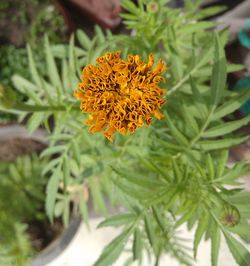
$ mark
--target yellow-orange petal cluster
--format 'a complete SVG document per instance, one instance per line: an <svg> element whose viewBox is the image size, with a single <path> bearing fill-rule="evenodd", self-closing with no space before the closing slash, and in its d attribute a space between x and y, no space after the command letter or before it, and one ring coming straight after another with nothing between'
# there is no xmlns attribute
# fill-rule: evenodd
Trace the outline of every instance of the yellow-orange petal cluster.
<svg viewBox="0 0 250 266"><path fill-rule="evenodd" d="M104 131L103 135L112 141L113 134L117 131L124 136L127 132L132 133L138 128L145 124L150 125L153 116L160 120L163 116L160 109L164 103L163 95L165 91L159 87L159 82L165 79L160 75L167 69L164 63L161 59L153 69L154 62L154 58L153 54L149 54L148 59L148 63L144 63L138 55L128 55L127 62L121 58L121 51L112 53L108 53L100 57L96 61L98 66L92 65L88 65L83 69L81 81L74 93L75 97L81 101L81 110L90 114L86 123L90 128L90 132L94 133Z"/></svg>

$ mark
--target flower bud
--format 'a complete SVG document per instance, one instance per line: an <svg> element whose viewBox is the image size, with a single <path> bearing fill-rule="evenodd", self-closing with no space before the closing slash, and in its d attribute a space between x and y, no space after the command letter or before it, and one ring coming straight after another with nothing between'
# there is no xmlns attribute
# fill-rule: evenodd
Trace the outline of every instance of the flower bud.
<svg viewBox="0 0 250 266"><path fill-rule="evenodd" d="M240 214L237 208L233 206L227 206L223 208L222 213L220 219L223 224L227 226L232 227L238 224L240 220Z"/></svg>
<svg viewBox="0 0 250 266"><path fill-rule="evenodd" d="M147 4L147 11L151 13L157 13L159 10L159 6L157 2L155 1L151 1L151 2Z"/></svg>

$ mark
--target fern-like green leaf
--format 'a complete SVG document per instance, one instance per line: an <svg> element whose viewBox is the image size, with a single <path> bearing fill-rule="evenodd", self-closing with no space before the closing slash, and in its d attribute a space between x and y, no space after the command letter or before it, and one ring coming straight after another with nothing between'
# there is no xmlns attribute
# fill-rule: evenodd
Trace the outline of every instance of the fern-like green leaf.
<svg viewBox="0 0 250 266"><path fill-rule="evenodd" d="M45 40L44 38L45 44L46 60L49 77L51 83L56 89L59 98L61 96L63 92L62 91L63 87L60 79L60 75L59 75L55 60L50 46L49 41L47 36L45 36Z"/></svg>
<svg viewBox="0 0 250 266"><path fill-rule="evenodd" d="M208 140L200 141L199 144L203 150L207 151L223 149L231 147L235 145L241 144L249 139L249 136L244 136L246 137L239 137L231 138L216 140Z"/></svg>
<svg viewBox="0 0 250 266"><path fill-rule="evenodd" d="M132 222L136 219L136 215L132 213L126 213L124 214L118 214L110 217L101 222L97 227L98 228L110 226L114 226L114 227L118 226L127 225Z"/></svg>
<svg viewBox="0 0 250 266"><path fill-rule="evenodd" d="M226 64L225 53L218 35L216 35L215 50L215 56L214 61L215 61L212 72L211 89L211 97L210 101L212 106L217 106L219 103L223 94L225 88L226 82Z"/></svg>
<svg viewBox="0 0 250 266"><path fill-rule="evenodd" d="M134 233L133 246L132 248L133 252L133 260L139 260L141 258L142 252L142 237L141 233L139 229L135 229Z"/></svg>
<svg viewBox="0 0 250 266"><path fill-rule="evenodd" d="M209 222L208 218L209 218L208 214L206 214L201 217L200 217L197 228L195 233L194 242L194 257L196 258L197 253L197 249L200 242L204 233L205 233L206 229L208 225L208 220Z"/></svg>
<svg viewBox="0 0 250 266"><path fill-rule="evenodd" d="M229 100L222 105L217 108L214 113L212 117L212 120L216 120L226 116L227 115L232 113L237 110L249 99L250 95L250 91L247 87L240 92L239 93L237 97L233 97L235 98Z"/></svg>
<svg viewBox="0 0 250 266"><path fill-rule="evenodd" d="M51 222L53 221L54 214L54 210L57 194L58 189L59 187L59 183L62 176L60 171L59 168L56 168L53 173L47 185L46 194L46 202L45 206L46 212Z"/></svg>
<svg viewBox="0 0 250 266"><path fill-rule="evenodd" d="M129 237L132 232L131 228L130 228L126 230L118 236L109 244L105 247L101 255L97 261L95 262L94 266L109 266L113 264L119 256L124 249Z"/></svg>
<svg viewBox="0 0 250 266"><path fill-rule="evenodd" d="M217 266L218 264L218 257L220 245L221 239L221 233L217 225L215 226L214 226L212 231L211 234L211 262L212 266Z"/></svg>
<svg viewBox="0 0 250 266"><path fill-rule="evenodd" d="M211 138L221 136L223 136L232 132L240 128L245 125L247 125L250 121L250 115L236 121L224 123L220 125L213 127L204 132L203 135L204 138Z"/></svg>
<svg viewBox="0 0 250 266"><path fill-rule="evenodd" d="M228 233L224 231L224 235L228 246L236 262L241 266L249 266L250 256L250 254L248 250L237 240Z"/></svg>

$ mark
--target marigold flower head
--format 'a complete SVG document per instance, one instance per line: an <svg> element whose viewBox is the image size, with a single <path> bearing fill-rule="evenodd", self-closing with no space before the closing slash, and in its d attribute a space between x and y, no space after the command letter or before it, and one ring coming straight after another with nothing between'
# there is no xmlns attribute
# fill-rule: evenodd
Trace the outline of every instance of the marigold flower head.
<svg viewBox="0 0 250 266"><path fill-rule="evenodd" d="M128 132L133 133L137 128L150 124L153 116L160 120L163 116L160 109L164 103L163 95L165 91L158 86L159 82L165 79L160 75L167 69L164 63L161 59L156 66L152 69L154 62L154 58L153 54L149 54L148 59L148 63L144 63L138 55L128 55L127 61L123 60L120 56L122 52L118 51L113 53L108 53L96 59L97 66L92 65L88 65L83 69L81 81L78 85L78 89L75 89L74 96L81 101L80 107L82 111L90 114L86 124L90 127L89 131L93 133L104 131L103 135L112 141L112 135L117 131L124 136Z"/></svg>

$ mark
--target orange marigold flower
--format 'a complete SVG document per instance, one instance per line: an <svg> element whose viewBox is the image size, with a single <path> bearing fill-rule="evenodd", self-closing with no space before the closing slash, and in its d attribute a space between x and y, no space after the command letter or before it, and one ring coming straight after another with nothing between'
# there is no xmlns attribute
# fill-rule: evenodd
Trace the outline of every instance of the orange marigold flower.
<svg viewBox="0 0 250 266"><path fill-rule="evenodd" d="M138 55L128 55L127 62L120 57L121 51L112 53L108 53L96 59L97 66L92 65L88 65L83 69L81 81L78 85L78 89L74 93L75 97L81 100L81 110L90 114L88 119L86 125L90 126L90 132L94 133L104 131L104 135L112 142L112 135L117 131L124 136L127 132L132 133L138 128L142 127L145 122L148 126L152 120L151 116L155 116L157 119L161 119L164 115L159 111L164 103L163 95L165 91L158 86L159 82L165 79L161 75L167 68L161 59L153 69L151 69L154 63L154 58L153 54L149 54L147 64L142 61Z"/></svg>

